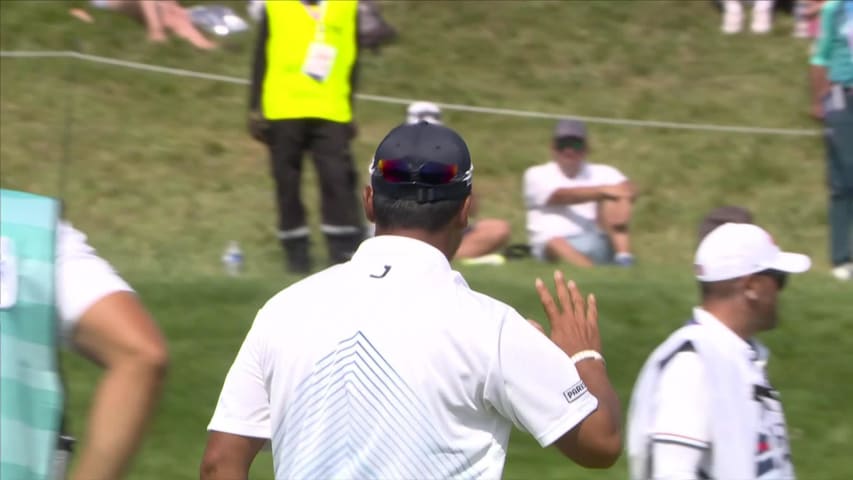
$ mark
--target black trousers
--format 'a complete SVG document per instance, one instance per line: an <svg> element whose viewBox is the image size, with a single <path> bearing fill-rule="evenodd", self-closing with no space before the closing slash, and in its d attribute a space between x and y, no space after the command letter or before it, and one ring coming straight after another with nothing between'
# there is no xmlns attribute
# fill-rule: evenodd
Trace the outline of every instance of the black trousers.
<svg viewBox="0 0 853 480"><path fill-rule="evenodd" d="M307 256L307 240L310 234L307 224L306 212L301 197L302 162L305 151L311 152L320 183L321 197L321 229L326 238L329 254L333 263L347 261L363 238L363 226L360 201L357 192L357 176L350 148L352 132L349 124L333 122L327 120L306 118L300 119L274 120L270 122L269 143L272 171L276 184L276 194L279 218L279 236L291 263L296 260L301 265L291 266L298 270L303 269L304 259L296 257Z"/></svg>

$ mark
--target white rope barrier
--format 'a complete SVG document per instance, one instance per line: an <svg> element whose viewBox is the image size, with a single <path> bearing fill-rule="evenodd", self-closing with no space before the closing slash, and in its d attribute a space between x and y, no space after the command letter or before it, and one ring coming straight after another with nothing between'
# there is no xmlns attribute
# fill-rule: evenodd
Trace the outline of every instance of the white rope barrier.
<svg viewBox="0 0 853 480"><path fill-rule="evenodd" d="M637 127L749 134L792 136L815 136L822 135L822 131L811 129L791 129L728 125L705 124L616 118L573 115L490 107L436 102L442 108L446 110L528 118L547 119L573 118L590 123ZM245 85L250 82L246 79L229 76L168 67L87 54L71 51L0 51L0 58L72 58L97 63L183 77L193 78ZM355 96L358 100L405 105L420 99L411 99L362 93Z"/></svg>

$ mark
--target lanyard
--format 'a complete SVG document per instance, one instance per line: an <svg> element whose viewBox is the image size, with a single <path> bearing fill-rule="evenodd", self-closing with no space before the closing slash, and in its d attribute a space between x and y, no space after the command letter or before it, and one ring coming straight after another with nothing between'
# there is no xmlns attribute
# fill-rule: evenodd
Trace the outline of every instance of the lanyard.
<svg viewBox="0 0 853 480"><path fill-rule="evenodd" d="M302 4L306 11L316 22L315 41L321 43L324 41L325 35L325 26L324 21L327 10L328 0L320 0L319 4L313 7L305 3Z"/></svg>

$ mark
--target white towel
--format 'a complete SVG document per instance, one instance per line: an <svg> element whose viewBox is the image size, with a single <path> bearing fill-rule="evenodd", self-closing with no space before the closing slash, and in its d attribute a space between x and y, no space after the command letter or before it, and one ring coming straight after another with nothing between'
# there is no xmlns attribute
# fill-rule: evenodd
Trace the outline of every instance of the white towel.
<svg viewBox="0 0 853 480"><path fill-rule="evenodd" d="M696 322L678 329L660 346L652 354L641 371L633 391L628 416L628 450L631 480L647 480L652 472L648 472L651 428L655 408L654 399L661 370L661 362L670 357L687 342L691 343L704 364L711 394L711 428L712 442L711 477L718 479L750 479L756 476L755 451L757 424L753 402L753 383L748 359L744 359L740 353L726 348L726 341L718 337L720 332Z"/></svg>

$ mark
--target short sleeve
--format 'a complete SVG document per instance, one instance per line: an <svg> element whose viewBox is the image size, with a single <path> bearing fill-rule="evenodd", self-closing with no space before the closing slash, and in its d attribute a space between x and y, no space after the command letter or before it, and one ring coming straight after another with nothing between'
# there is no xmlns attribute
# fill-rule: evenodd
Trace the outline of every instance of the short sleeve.
<svg viewBox="0 0 853 480"><path fill-rule="evenodd" d="M500 334L497 361L488 377L486 385L486 401L502 415L513 422L517 427L530 433L542 447L551 444L577 425L597 408L599 402L587 389L570 358L549 339L514 311L510 311L503 323Z"/></svg>
<svg viewBox="0 0 853 480"><path fill-rule="evenodd" d="M810 65L825 67L828 65L830 56L832 51L832 39L835 15L838 10L838 3L826 2L822 7L820 13L820 33L814 44L813 53L810 59Z"/></svg>
<svg viewBox="0 0 853 480"><path fill-rule="evenodd" d="M652 440L680 444L697 448L708 448L711 442L709 405L710 399L704 367L699 356L694 351L685 351L675 355L666 365L661 373L655 400L655 416L652 426Z"/></svg>
<svg viewBox="0 0 853 480"><path fill-rule="evenodd" d="M536 208L545 206L552 195L559 187L556 176L550 174L540 166L528 168L525 172L523 179L523 191L525 204L527 208Z"/></svg>
<svg viewBox="0 0 853 480"><path fill-rule="evenodd" d="M264 309L261 309L245 339L225 379L214 414L207 428L210 431L217 431L244 436L271 439L270 407L269 396L266 387L264 370L266 350L265 337L262 331Z"/></svg>
<svg viewBox="0 0 853 480"><path fill-rule="evenodd" d="M614 185L622 183L628 180L626 176L621 171L614 167L607 165L597 165L596 167L597 171L595 175L596 179L596 184L601 185Z"/></svg>
<svg viewBox="0 0 853 480"><path fill-rule="evenodd" d="M60 222L57 232L56 275L56 292L57 306L61 324L61 336L67 340L80 319L89 308L102 298L114 292L133 291L129 284L121 278L107 261L98 256L95 250L88 244L86 235L65 222Z"/></svg>

